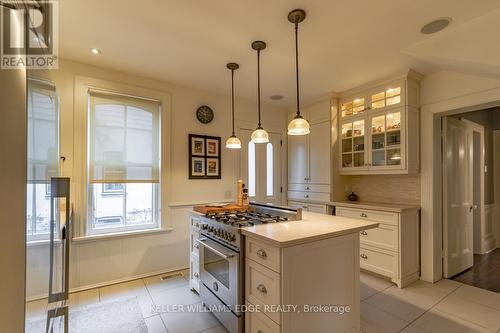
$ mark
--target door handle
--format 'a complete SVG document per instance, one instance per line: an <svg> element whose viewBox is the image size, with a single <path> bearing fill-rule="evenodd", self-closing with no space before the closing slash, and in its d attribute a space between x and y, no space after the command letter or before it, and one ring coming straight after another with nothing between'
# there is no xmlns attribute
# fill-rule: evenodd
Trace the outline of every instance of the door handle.
<svg viewBox="0 0 500 333"><path fill-rule="evenodd" d="M196 241L213 252L222 257L225 259L229 259L235 256L234 254L225 254L204 242L204 241L208 239L199 239Z"/></svg>

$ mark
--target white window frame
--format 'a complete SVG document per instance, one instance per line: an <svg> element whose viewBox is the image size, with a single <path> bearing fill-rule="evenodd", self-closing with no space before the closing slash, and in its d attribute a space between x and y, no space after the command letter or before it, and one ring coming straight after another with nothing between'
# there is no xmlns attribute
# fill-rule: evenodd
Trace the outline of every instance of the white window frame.
<svg viewBox="0 0 500 333"><path fill-rule="evenodd" d="M61 146L61 129L60 98L57 92L56 86L53 82L30 77L29 76L28 81L38 82L43 85L47 85L49 87L54 87L55 91L55 95L57 108L56 112L57 112L56 126L57 128L57 156L60 156ZM31 243L45 241L49 241L50 235L50 231L45 234L27 234L27 226L26 224L26 242ZM32 195L33 207L32 211L34 212L35 220L32 224L32 231L36 229L36 186L34 187ZM57 168L59 176L61 173L61 166L59 158L58 160ZM56 232L55 237L58 238L58 228L56 228ZM44 185L46 189L51 184L49 183ZM37 185L34 183L25 185ZM29 95L29 88L27 88ZM50 193L49 198L50 200Z"/></svg>
<svg viewBox="0 0 500 333"><path fill-rule="evenodd" d="M169 205L170 197L169 185L171 140L171 98L168 92L110 81L82 76L75 76L74 101L75 105L74 120L74 131L75 145L73 169L74 189L74 228L73 239L77 241L90 240L97 236L101 239L107 237L112 238L122 235L127 235L131 232L158 232L173 231L172 223L168 217L171 213ZM160 181L161 187L159 196L158 222L156 228L119 231L102 234L96 234L90 233L88 212L89 208L88 201L89 193L87 169L78 166L87 165L88 160L87 151L87 133L89 122L89 101L88 94L89 90L99 90L104 92L159 101L161 106L160 113L160 135L161 139L160 156Z"/></svg>

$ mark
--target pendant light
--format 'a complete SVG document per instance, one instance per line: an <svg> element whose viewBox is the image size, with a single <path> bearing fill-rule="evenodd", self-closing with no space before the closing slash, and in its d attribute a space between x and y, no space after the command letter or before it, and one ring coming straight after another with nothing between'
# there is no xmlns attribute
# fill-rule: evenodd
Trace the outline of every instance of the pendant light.
<svg viewBox="0 0 500 333"><path fill-rule="evenodd" d="M300 100L299 77L299 72L298 49L298 24L304 20L306 16L305 11L300 9L295 9L288 14L288 20L295 25L295 52L296 74L296 95L297 111L296 115L293 120L289 123L288 128L288 135L305 135L310 133L310 126L308 122L301 116L300 111Z"/></svg>
<svg viewBox="0 0 500 333"><path fill-rule="evenodd" d="M238 69L239 65L236 63L229 63L225 66L230 70L231 70L231 98L232 120L232 135L227 139L226 144L226 148L233 149L240 149L241 147L241 142L239 138L235 135L234 124L235 115L234 110L234 71Z"/></svg>
<svg viewBox="0 0 500 333"><path fill-rule="evenodd" d="M261 109L260 86L260 52L266 48L266 43L262 41L254 41L251 45L253 49L257 51L257 61L258 77L257 75L258 85L258 126L254 132L252 133L251 138L254 143L265 143L269 142L269 136L267 132L262 128L261 123Z"/></svg>

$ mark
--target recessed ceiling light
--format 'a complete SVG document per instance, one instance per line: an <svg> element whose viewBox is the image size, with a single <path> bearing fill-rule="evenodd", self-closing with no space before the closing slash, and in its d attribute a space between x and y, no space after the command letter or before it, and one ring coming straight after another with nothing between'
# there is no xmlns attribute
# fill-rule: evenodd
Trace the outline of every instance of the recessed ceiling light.
<svg viewBox="0 0 500 333"><path fill-rule="evenodd" d="M90 52L95 55L101 54L103 52L99 49L95 48L90 48Z"/></svg>
<svg viewBox="0 0 500 333"><path fill-rule="evenodd" d="M274 95L270 96L270 99L273 100L282 100L283 98L283 96L281 95Z"/></svg>
<svg viewBox="0 0 500 333"><path fill-rule="evenodd" d="M430 22L425 25L421 28L421 33L424 34L431 34L436 33L443 30L444 29L451 23L451 18L441 18Z"/></svg>

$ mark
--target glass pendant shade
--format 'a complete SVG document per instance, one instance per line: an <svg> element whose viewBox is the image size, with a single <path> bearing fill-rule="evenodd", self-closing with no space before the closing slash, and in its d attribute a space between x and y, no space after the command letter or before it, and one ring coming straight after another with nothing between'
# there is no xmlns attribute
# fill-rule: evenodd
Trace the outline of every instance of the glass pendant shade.
<svg viewBox="0 0 500 333"><path fill-rule="evenodd" d="M288 130L287 134L290 135L306 135L310 133L310 126L307 120L306 120L300 116L296 116L289 124L288 126Z"/></svg>
<svg viewBox="0 0 500 333"><path fill-rule="evenodd" d="M251 138L254 143L268 143L269 141L269 136L267 132L263 128L259 127L252 133Z"/></svg>
<svg viewBox="0 0 500 333"><path fill-rule="evenodd" d="M238 138L234 135L233 135L229 137L226 142L226 148L233 149L240 149L241 147L241 142L239 138Z"/></svg>

